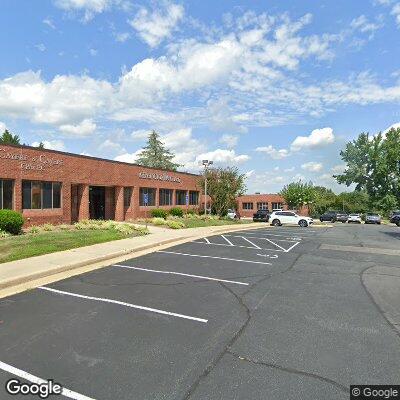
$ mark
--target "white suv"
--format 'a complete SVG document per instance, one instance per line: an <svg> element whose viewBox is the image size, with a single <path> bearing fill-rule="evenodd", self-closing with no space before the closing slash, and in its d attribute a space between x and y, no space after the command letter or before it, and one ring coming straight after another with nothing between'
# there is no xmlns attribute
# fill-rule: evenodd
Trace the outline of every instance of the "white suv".
<svg viewBox="0 0 400 400"><path fill-rule="evenodd" d="M307 227L313 223L313 219L309 217L301 216L294 212L290 211L277 211L272 213L270 217L271 225L275 226L279 226L287 224L294 224L298 225L302 227Z"/></svg>

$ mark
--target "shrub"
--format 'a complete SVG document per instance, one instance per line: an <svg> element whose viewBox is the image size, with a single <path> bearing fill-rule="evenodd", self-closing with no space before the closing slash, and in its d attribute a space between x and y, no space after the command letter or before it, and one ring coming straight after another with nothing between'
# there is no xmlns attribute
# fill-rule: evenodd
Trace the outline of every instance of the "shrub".
<svg viewBox="0 0 400 400"><path fill-rule="evenodd" d="M48 223L47 223L43 225L42 228L45 231L50 231L54 230L54 226Z"/></svg>
<svg viewBox="0 0 400 400"><path fill-rule="evenodd" d="M12 210L8 210L4 209L5 210L0 210L0 230L16 235L20 233L24 222L23 218L21 214Z"/></svg>
<svg viewBox="0 0 400 400"><path fill-rule="evenodd" d="M151 216L154 218L161 218L166 219L167 215L167 211L162 209L152 209L151 212Z"/></svg>
<svg viewBox="0 0 400 400"><path fill-rule="evenodd" d="M0 239L6 238L10 236L11 236L11 234L7 232L0 230Z"/></svg>
<svg viewBox="0 0 400 400"><path fill-rule="evenodd" d="M168 220L166 225L170 228L173 229L181 229L185 227L185 225L181 222L172 220Z"/></svg>
<svg viewBox="0 0 400 400"><path fill-rule="evenodd" d="M161 218L155 217L151 219L151 223L155 225L166 225L166 222L164 218Z"/></svg>
<svg viewBox="0 0 400 400"><path fill-rule="evenodd" d="M179 207L175 207L169 210L170 215L178 217L183 217L183 209Z"/></svg>
<svg viewBox="0 0 400 400"><path fill-rule="evenodd" d="M39 233L40 230L39 227L35 226L31 226L28 230L29 233L31 234L35 234Z"/></svg>

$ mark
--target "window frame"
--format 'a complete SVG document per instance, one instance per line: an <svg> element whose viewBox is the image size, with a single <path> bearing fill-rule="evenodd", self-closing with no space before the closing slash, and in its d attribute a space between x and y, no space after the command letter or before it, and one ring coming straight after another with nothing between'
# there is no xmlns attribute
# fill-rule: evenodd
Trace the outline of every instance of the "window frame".
<svg viewBox="0 0 400 400"><path fill-rule="evenodd" d="M268 204L270 203L266 202L257 202L257 210L268 210ZM264 207L265 205L265 209Z"/></svg>
<svg viewBox="0 0 400 400"><path fill-rule="evenodd" d="M124 187L123 189L124 207L126 209L130 208L131 206L132 200L133 188L131 187ZM127 197L129 197L129 201L127 203Z"/></svg>
<svg viewBox="0 0 400 400"><path fill-rule="evenodd" d="M8 209L13 210L14 208L14 189L15 187L14 180L1 178L0 181L0 209ZM11 184L11 208L4 208L4 182L10 182Z"/></svg>
<svg viewBox="0 0 400 400"><path fill-rule="evenodd" d="M254 208L254 202L243 202L242 205L242 209L245 210L253 210ZM249 206L250 204L250 208Z"/></svg>
<svg viewBox="0 0 400 400"><path fill-rule="evenodd" d="M140 187L139 190L139 206L142 207L152 207L156 206L156 194L157 188L149 187ZM153 204L150 204L150 203L146 206L143 201L143 196L145 189L146 190L148 195L150 193L148 192L154 193L154 197L149 195L149 201L152 197L154 199L153 202Z"/></svg>
<svg viewBox="0 0 400 400"><path fill-rule="evenodd" d="M62 182L54 181L49 181L27 180L22 180L22 210L60 210L63 208L62 199ZM33 183L38 184L40 188L40 192L39 207L32 208L33 202L33 194L32 189ZM45 184L51 184L51 207L44 207L44 195L45 187L44 189ZM29 183L29 208L26 208L24 202L25 199L24 186ZM55 186L58 185L59 189L59 207L55 207Z"/></svg>
<svg viewBox="0 0 400 400"><path fill-rule="evenodd" d="M175 205L182 206L186 205L186 198L187 190L180 189L176 189L175 192ZM181 194L179 193L184 193L183 196L183 203L178 202L178 194Z"/></svg>
<svg viewBox="0 0 400 400"><path fill-rule="evenodd" d="M271 204L272 210L283 209L283 203L281 202L271 202ZM276 207L273 206L275 205Z"/></svg>
<svg viewBox="0 0 400 400"><path fill-rule="evenodd" d="M200 205L199 204L200 195L199 191L189 191L189 205L194 206ZM196 201L193 201L193 196L195 196Z"/></svg>
<svg viewBox="0 0 400 400"><path fill-rule="evenodd" d="M173 204L173 189L164 188L160 188L159 191L159 198L158 205L161 206L172 206ZM167 204L165 201L167 198L169 202Z"/></svg>

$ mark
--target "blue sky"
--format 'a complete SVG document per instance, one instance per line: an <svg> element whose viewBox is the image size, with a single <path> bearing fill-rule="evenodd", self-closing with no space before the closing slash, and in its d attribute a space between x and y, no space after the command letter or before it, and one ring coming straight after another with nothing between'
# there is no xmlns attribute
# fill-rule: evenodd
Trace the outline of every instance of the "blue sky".
<svg viewBox="0 0 400 400"><path fill-rule="evenodd" d="M54 0L2 0L0 6L0 24L2 33L0 41L0 129L7 128L20 135L28 145L43 141L48 148L134 162L150 130L156 129L185 171L199 172L199 160L209 158L219 165L234 165L248 175L248 192L274 192L290 181L304 179L341 191L347 189L336 184L331 175L344 169L339 154L345 143L364 131L375 133L400 123L400 2L396 0L274 1L216 1Z"/></svg>

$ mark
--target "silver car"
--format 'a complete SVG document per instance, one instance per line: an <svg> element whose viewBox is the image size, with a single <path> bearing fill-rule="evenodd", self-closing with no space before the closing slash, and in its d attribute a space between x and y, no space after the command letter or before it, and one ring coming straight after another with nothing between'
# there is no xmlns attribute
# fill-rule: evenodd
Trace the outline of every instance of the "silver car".
<svg viewBox="0 0 400 400"><path fill-rule="evenodd" d="M365 217L365 224L381 224L381 217L379 214L373 213L367 213Z"/></svg>

